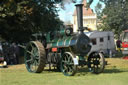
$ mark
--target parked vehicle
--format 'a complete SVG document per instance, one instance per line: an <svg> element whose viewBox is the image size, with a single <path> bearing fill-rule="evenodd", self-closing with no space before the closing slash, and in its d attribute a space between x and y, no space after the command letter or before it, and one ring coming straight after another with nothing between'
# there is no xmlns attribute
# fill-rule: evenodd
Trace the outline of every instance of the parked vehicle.
<svg viewBox="0 0 128 85"><path fill-rule="evenodd" d="M8 67L7 66L7 62L5 61L4 56L2 50L2 45L0 43L0 68Z"/></svg>
<svg viewBox="0 0 128 85"><path fill-rule="evenodd" d="M95 31L91 32L85 32L85 33L91 40L91 44L92 42L91 47L92 45L90 53L95 52L101 52L105 55L111 57L112 57L112 53L115 53L116 51L116 46L114 40L114 36L113 32L109 31Z"/></svg>
<svg viewBox="0 0 128 85"><path fill-rule="evenodd" d="M122 45L121 49L123 54L128 54L128 30L124 30L126 31L123 31L121 35L121 39L120 39L122 43L120 44Z"/></svg>

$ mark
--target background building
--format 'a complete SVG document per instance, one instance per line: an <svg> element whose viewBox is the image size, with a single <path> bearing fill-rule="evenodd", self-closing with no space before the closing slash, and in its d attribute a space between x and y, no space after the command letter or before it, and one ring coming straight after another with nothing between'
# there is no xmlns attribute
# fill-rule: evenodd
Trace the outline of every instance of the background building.
<svg viewBox="0 0 128 85"><path fill-rule="evenodd" d="M97 26L96 28L97 24L97 16L96 15L91 8L86 9L88 8L86 8L87 1L85 0L83 0L82 4L84 4L83 9L83 26L86 27L87 27L91 30L97 30ZM77 16L76 9L74 10L73 19L73 29L75 33L78 29L77 20Z"/></svg>

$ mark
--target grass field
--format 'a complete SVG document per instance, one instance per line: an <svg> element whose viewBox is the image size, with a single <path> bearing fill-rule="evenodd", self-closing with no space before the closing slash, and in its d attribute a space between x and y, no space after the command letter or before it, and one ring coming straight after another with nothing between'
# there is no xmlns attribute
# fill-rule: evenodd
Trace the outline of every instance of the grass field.
<svg viewBox="0 0 128 85"><path fill-rule="evenodd" d="M108 65L106 67L104 71L104 73L98 74L93 74L89 72L88 71L87 67L85 67L82 69L79 68L79 69L78 73L74 76L69 77L65 76L60 72L55 72L55 70L51 71L48 71L48 69L44 69L46 70L39 74L30 73L28 72L27 71L24 64L18 65L10 66L7 68L0 68L0 85L128 85L128 60L124 60L119 58L113 58L109 59L110 58L106 59L108 61Z"/></svg>

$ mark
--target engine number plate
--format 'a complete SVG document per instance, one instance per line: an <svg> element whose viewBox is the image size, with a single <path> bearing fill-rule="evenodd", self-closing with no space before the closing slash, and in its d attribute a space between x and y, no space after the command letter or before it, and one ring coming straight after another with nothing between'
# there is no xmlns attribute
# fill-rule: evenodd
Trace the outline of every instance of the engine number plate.
<svg viewBox="0 0 128 85"><path fill-rule="evenodd" d="M73 58L74 64L74 65L78 65L78 59L77 58Z"/></svg>

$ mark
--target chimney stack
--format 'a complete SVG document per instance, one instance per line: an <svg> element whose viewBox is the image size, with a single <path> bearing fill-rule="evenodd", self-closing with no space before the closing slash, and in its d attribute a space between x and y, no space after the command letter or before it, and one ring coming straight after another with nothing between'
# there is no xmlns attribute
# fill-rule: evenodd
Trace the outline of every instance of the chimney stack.
<svg viewBox="0 0 128 85"><path fill-rule="evenodd" d="M83 32L84 31L83 26L83 9L82 11L83 4L76 4L78 5L74 5L76 6L77 16L78 29L79 32Z"/></svg>

